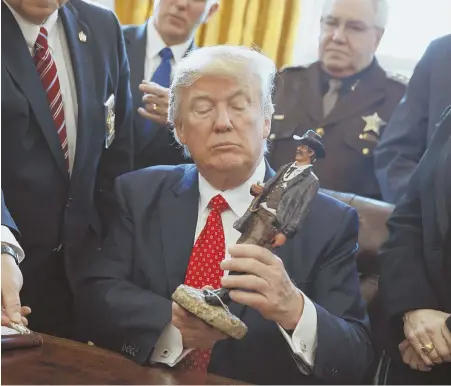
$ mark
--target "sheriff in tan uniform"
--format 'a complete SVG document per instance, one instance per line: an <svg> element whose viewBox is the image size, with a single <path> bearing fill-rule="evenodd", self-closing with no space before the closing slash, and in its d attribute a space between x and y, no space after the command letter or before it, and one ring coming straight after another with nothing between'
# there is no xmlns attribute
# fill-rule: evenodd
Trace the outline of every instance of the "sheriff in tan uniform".
<svg viewBox="0 0 451 386"><path fill-rule="evenodd" d="M274 97L275 113L273 117L269 159L271 166L276 169L289 162L298 142L293 139L293 135L302 136L308 129L312 129L322 136L327 155L326 159L319 159L314 166L314 172L318 176L322 188L354 193L373 198L380 198L380 190L375 176L373 162L373 151L387 123L405 91L405 80L388 76L375 59L369 67L357 74L341 80L341 86L338 92L338 99L328 115L324 116L323 105L324 97L330 89L329 83L332 78L322 70L319 63L315 63L308 67L285 67L277 78Z"/></svg>

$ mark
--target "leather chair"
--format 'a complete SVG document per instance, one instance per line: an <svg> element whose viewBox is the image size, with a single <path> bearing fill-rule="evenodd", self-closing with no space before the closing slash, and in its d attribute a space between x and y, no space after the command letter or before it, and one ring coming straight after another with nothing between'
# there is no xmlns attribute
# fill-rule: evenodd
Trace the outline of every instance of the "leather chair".
<svg viewBox="0 0 451 386"><path fill-rule="evenodd" d="M359 217L359 233L358 238L359 248L356 255L357 265L360 276L362 296L369 306L376 295L378 290L378 284L379 266L377 256L379 249L388 236L388 231L386 225L388 219L393 210L394 206L384 202L355 195L351 193L343 193L330 190L321 189L322 192L335 198L355 208Z"/></svg>

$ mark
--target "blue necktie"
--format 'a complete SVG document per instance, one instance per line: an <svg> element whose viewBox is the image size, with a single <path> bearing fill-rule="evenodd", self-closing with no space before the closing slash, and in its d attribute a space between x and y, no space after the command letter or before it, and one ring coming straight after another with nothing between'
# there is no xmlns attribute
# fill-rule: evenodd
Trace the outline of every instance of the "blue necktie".
<svg viewBox="0 0 451 386"><path fill-rule="evenodd" d="M160 58L161 56L161 62L155 71L151 79L151 82L154 82L162 86L162 87L169 88L170 84L171 68L171 60L173 56L172 50L168 47L164 47L159 53ZM144 140L143 145L148 142L146 140L152 132L156 130L159 125L156 122L146 119L143 129L142 138Z"/></svg>

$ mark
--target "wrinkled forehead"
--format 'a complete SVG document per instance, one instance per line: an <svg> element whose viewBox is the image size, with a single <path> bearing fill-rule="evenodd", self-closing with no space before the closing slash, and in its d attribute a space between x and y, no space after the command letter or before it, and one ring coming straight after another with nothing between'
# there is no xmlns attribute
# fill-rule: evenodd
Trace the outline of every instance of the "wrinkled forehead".
<svg viewBox="0 0 451 386"><path fill-rule="evenodd" d="M374 0L327 0L323 10L322 18L333 18L344 21L359 21L370 25L375 23L377 15L376 14L376 6Z"/></svg>

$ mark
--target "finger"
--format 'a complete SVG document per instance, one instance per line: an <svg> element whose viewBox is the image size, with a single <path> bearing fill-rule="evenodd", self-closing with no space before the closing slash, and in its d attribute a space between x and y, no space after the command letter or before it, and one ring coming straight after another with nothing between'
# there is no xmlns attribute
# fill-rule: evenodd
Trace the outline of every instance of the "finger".
<svg viewBox="0 0 451 386"><path fill-rule="evenodd" d="M21 319L21 321L24 326L28 326L28 320L27 318L22 316Z"/></svg>
<svg viewBox="0 0 451 386"><path fill-rule="evenodd" d="M146 104L153 103L158 104L156 105L163 109L167 109L169 105L169 101L165 98L160 97L154 94L145 94L142 98L142 102Z"/></svg>
<svg viewBox="0 0 451 386"><path fill-rule="evenodd" d="M432 342L433 342L435 349L427 356L436 364L440 364L447 360L449 356L449 349L446 341L443 335L441 330L435 333L432 338Z"/></svg>
<svg viewBox="0 0 451 386"><path fill-rule="evenodd" d="M139 87L140 91L147 93L155 94L156 95L161 98L167 98L169 94L169 89L162 86L154 82L149 82L143 81Z"/></svg>
<svg viewBox="0 0 451 386"><path fill-rule="evenodd" d="M431 342L426 338L418 336L415 332L411 331L406 336L414 349L416 352L421 358L424 364L428 366L432 366L433 362L429 359L427 355L425 355L421 348ZM419 340L423 338L423 341Z"/></svg>
<svg viewBox="0 0 451 386"><path fill-rule="evenodd" d="M399 351L400 350L402 356L404 353L410 345L410 343L406 338L405 340L401 342L398 346Z"/></svg>
<svg viewBox="0 0 451 386"><path fill-rule="evenodd" d="M167 118L168 113L167 106L162 105L161 103L145 101L145 103L143 107L148 113L157 115L162 118Z"/></svg>
<svg viewBox="0 0 451 386"><path fill-rule="evenodd" d="M26 316L30 314L32 313L30 312L32 312L30 307L26 306L22 306L21 309L21 314L22 316Z"/></svg>
<svg viewBox="0 0 451 386"><path fill-rule="evenodd" d="M447 362L451 362L451 333L446 326L445 324L442 328L441 332L444 339L447 345L447 354L442 358Z"/></svg>
<svg viewBox="0 0 451 386"><path fill-rule="evenodd" d="M20 323L21 319L21 305L20 301L19 292L15 286L7 283L3 283L2 290L2 306L5 310L5 312L10 318L13 322Z"/></svg>
<svg viewBox="0 0 451 386"><path fill-rule="evenodd" d="M165 124L167 123L167 118L163 118L163 117L157 114L147 112L144 108L140 107L138 108L138 112L143 118L151 120L158 123Z"/></svg>
<svg viewBox="0 0 451 386"><path fill-rule="evenodd" d="M280 264L281 260L271 252L267 249L259 246L247 244L236 244L231 246L230 246L228 250L231 256L237 258L251 258L261 262L266 265L273 265Z"/></svg>
<svg viewBox="0 0 451 386"><path fill-rule="evenodd" d="M256 276L264 279L270 276L272 268L255 259L251 258L237 258L233 257L222 261L220 265L221 269L230 271L241 272Z"/></svg>
<svg viewBox="0 0 451 386"><path fill-rule="evenodd" d="M262 294L266 292L268 288L268 282L260 277L253 275L229 275L222 278L221 283L224 288L237 288L252 291L258 292Z"/></svg>
<svg viewBox="0 0 451 386"><path fill-rule="evenodd" d="M258 293L254 293L246 292L238 290L232 290L229 294L230 298L237 303L250 307L260 312L264 310L267 303L267 299L262 295Z"/></svg>
<svg viewBox="0 0 451 386"><path fill-rule="evenodd" d="M1 318L1 325L4 326L9 326L9 325L11 321L11 320L7 315L2 313Z"/></svg>
<svg viewBox="0 0 451 386"><path fill-rule="evenodd" d="M416 365L414 362L414 357L417 355L415 351L412 346L409 345L405 351L402 357L404 363L408 365L412 368L416 369L417 366Z"/></svg>

